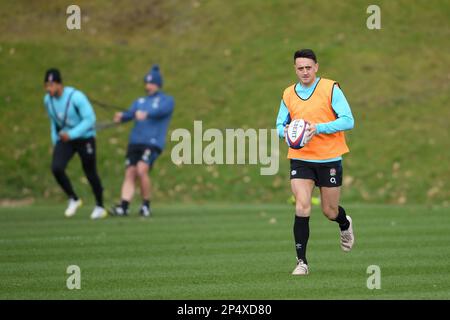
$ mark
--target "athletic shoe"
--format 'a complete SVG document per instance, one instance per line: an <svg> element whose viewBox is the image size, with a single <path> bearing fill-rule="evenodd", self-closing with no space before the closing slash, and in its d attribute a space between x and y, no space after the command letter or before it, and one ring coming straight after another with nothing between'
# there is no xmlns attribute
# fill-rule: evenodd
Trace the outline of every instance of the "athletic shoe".
<svg viewBox="0 0 450 320"><path fill-rule="evenodd" d="M98 206L96 206L93 211L90 217L92 219L99 219L106 218L108 214L107 215L107 211L102 207Z"/></svg>
<svg viewBox="0 0 450 320"><path fill-rule="evenodd" d="M292 275L307 275L309 272L308 267L309 266L302 261L304 260L298 259L297 260L297 265L293 272L292 271Z"/></svg>
<svg viewBox="0 0 450 320"><path fill-rule="evenodd" d="M140 209L139 214L143 217L150 217L151 213L151 208L149 206L143 205L142 205Z"/></svg>
<svg viewBox="0 0 450 320"><path fill-rule="evenodd" d="M349 252L352 248L354 244L355 239L354 241L353 225L351 217L347 215L347 218L350 224L348 229L343 231L340 231L340 235L341 249L346 252Z"/></svg>
<svg viewBox="0 0 450 320"><path fill-rule="evenodd" d="M72 199L69 199L69 201L67 209L65 211L65 216L69 218L70 217L74 216L78 208L82 206L82 200L80 199L76 200Z"/></svg>
<svg viewBox="0 0 450 320"><path fill-rule="evenodd" d="M128 216L129 212L129 210L128 208L125 212L123 209L121 205L116 205L111 208L109 213L114 216Z"/></svg>

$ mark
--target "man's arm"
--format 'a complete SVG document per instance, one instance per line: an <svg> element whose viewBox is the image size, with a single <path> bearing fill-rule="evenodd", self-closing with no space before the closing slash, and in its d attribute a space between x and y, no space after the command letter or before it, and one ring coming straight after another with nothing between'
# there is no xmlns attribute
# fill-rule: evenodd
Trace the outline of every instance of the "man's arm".
<svg viewBox="0 0 450 320"><path fill-rule="evenodd" d="M154 118L152 119L161 118L171 114L173 112L174 108L174 100L171 96L161 100L159 105L158 108L151 108L151 109L147 114L147 118Z"/></svg>
<svg viewBox="0 0 450 320"><path fill-rule="evenodd" d="M351 109L342 91L336 84L333 91L332 100L332 107L338 119L330 122L316 124L316 134L330 134L341 131L349 130L354 127L354 119L352 114Z"/></svg>
<svg viewBox="0 0 450 320"><path fill-rule="evenodd" d="M93 108L86 96L82 92L78 91L73 94L72 100L73 98L73 104L78 108L80 115L82 119L80 123L73 128L68 131L67 133L70 139L75 139L80 137L87 131L94 127L96 118Z"/></svg>
<svg viewBox="0 0 450 320"><path fill-rule="evenodd" d="M137 104L138 106L137 100L132 103L132 104L129 108L129 109L123 112L119 113L116 114L117 119L119 119L119 122L126 122L134 119L135 118L135 114L138 109L137 108Z"/></svg>
<svg viewBox="0 0 450 320"><path fill-rule="evenodd" d="M56 144L59 139L59 137L57 131L55 122L51 119L50 118L51 128L51 140L53 145L57 145Z"/></svg>
<svg viewBox="0 0 450 320"><path fill-rule="evenodd" d="M49 106L49 102L47 97L48 96L44 97L44 105L46 109L48 117L49 117L50 123L51 140L53 145L55 145L59 139L58 134L56 127L56 124L50 112Z"/></svg>
<svg viewBox="0 0 450 320"><path fill-rule="evenodd" d="M278 134L280 138L284 138L285 126L291 122L291 120L289 112L283 100L281 100L281 101L277 118L276 122L276 126Z"/></svg>

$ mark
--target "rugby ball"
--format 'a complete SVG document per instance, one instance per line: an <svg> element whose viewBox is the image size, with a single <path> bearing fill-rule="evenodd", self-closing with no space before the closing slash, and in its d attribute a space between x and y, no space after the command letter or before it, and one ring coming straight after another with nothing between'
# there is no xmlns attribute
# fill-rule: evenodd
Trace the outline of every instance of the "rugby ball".
<svg viewBox="0 0 450 320"><path fill-rule="evenodd" d="M289 125L285 138L287 145L291 148L296 149L300 149L304 147L309 140L309 136L307 136L307 129L310 124L302 119L294 119Z"/></svg>

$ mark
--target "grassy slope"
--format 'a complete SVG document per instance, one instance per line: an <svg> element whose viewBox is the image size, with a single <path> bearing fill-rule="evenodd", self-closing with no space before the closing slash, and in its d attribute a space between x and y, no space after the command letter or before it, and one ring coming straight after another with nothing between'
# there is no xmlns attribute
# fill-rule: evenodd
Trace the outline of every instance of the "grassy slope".
<svg viewBox="0 0 450 320"><path fill-rule="evenodd" d="M450 297L449 267L448 262L450 234L450 211L441 207L353 205L348 208L354 219L357 244L350 254L343 253L339 247L337 226L323 218L315 207L311 223L311 234L308 250L311 275L306 278L293 278L290 274L294 266L295 254L290 233L292 224L289 206L212 205L198 206L157 206L154 219L142 220L134 215L128 218L112 218L102 221L89 221L87 208L82 209L80 214L67 221L61 213L62 207L35 207L11 209L0 209L0 223L2 230L0 237L0 299L7 299L106 299L432 299L446 299ZM81 290L70 291L66 287L66 267L73 264L81 267ZM369 290L366 286L368 265L378 265L381 269L381 290Z"/></svg>
<svg viewBox="0 0 450 320"><path fill-rule="evenodd" d="M443 1L379 1L382 11L382 31L369 31L365 26L367 4L361 1L348 1L330 5L328 1L249 1L149 1L145 4L118 0L113 8L105 1L79 1L84 17L82 31L66 31L65 26L65 2L9 1L0 4L0 115L0 134L2 141L0 152L0 198L33 196L39 199L62 197L49 171L50 153L48 121L42 106L42 75L47 67L56 66L61 68L67 84L74 85L93 97L126 107L136 97L142 94L141 78L154 61L160 62L166 81L165 90L175 96L177 103L171 129L179 127L192 128L193 120L204 120L204 127L235 128L240 127L273 128L282 89L295 80L291 65L292 52L301 47L313 47L318 53L322 76L338 79L351 104L357 127L347 135L352 152L346 158L347 187L344 194L345 200L396 203L448 203L450 186L449 119L449 30L450 4ZM174 144L170 144L154 171L156 198L165 201L201 201L205 199L239 201L284 201L289 192L285 144L280 147L282 158L280 172L276 177L261 177L257 166L174 166L170 161L170 149ZM123 169L123 159L129 126L99 133L99 165L108 201L117 198ZM75 160L69 167L79 193L86 198L90 192ZM98 119L109 119L112 114L97 108Z"/></svg>

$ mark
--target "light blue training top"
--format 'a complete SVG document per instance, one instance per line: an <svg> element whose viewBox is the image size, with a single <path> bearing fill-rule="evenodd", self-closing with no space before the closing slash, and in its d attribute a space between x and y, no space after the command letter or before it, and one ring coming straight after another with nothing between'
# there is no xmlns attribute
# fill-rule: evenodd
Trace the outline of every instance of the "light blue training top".
<svg viewBox="0 0 450 320"><path fill-rule="evenodd" d="M61 97L52 97L47 93L44 98L44 103L51 122L51 139L54 146L59 140L58 132L63 131L69 135L70 140L81 138L85 139L96 136L95 126L96 118L95 113L87 97L80 91L72 87L64 86Z"/></svg>
<svg viewBox="0 0 450 320"><path fill-rule="evenodd" d="M332 96L332 107L337 119L330 122L316 124L316 128L317 134L331 134L340 131L349 130L354 127L354 119L349 105L342 91L339 86L335 85ZM277 118L276 123L277 130L280 138L284 138L284 127L291 122L291 118L288 109L283 100L281 101ZM314 91L320 79L318 76L314 82L310 87L305 87L298 83L296 84L295 89L298 95L303 99L308 99ZM342 160L342 156L334 158L321 160L317 160L295 159L304 161L321 163Z"/></svg>

